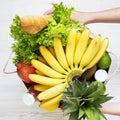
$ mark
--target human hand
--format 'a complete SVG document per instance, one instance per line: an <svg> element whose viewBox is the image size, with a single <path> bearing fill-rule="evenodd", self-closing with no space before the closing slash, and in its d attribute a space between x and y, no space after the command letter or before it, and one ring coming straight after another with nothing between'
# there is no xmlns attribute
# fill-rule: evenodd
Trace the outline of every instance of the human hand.
<svg viewBox="0 0 120 120"><path fill-rule="evenodd" d="M72 12L72 13L70 17L71 20L77 20L84 23L85 24L87 24L91 22L90 20L89 13L87 12L83 12L76 11ZM53 8L52 8L48 10L43 14L45 15L49 15L53 14L54 10ZM91 15L91 14L90 13L90 15Z"/></svg>
<svg viewBox="0 0 120 120"><path fill-rule="evenodd" d="M85 24L87 24L93 21L91 21L92 16L91 18L91 13L89 14L88 12L84 12L74 11L71 15L70 19L73 20L77 20L84 23Z"/></svg>
<svg viewBox="0 0 120 120"><path fill-rule="evenodd" d="M43 14L45 15L49 15L53 14L54 10L53 8L52 8L48 10Z"/></svg>
<svg viewBox="0 0 120 120"><path fill-rule="evenodd" d="M117 115L120 116L120 103L110 102L112 103L106 103L102 104L102 108L100 108L100 111L105 114Z"/></svg>

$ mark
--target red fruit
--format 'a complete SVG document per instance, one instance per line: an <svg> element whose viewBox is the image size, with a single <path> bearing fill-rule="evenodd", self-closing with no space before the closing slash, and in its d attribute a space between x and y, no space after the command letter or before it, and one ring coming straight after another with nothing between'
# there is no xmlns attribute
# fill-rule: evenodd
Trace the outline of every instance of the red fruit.
<svg viewBox="0 0 120 120"><path fill-rule="evenodd" d="M30 83L28 84L33 83L29 78L29 74L34 74L35 72L35 68L30 64L26 63L23 61L20 62L16 65L17 69L17 73L22 80L26 83Z"/></svg>

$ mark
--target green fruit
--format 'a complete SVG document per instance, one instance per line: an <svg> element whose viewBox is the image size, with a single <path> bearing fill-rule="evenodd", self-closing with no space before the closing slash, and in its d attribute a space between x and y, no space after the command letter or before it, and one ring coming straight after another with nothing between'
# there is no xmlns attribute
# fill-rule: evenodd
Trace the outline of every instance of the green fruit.
<svg viewBox="0 0 120 120"><path fill-rule="evenodd" d="M105 84L101 82L97 81L94 81L93 83L94 85L98 85L99 89L99 92L101 92L101 94L104 94L106 90Z"/></svg>
<svg viewBox="0 0 120 120"><path fill-rule="evenodd" d="M106 51L105 53L101 59L99 61L97 65L98 67L102 69L106 69L110 67L111 63L112 59L111 61L111 57Z"/></svg>

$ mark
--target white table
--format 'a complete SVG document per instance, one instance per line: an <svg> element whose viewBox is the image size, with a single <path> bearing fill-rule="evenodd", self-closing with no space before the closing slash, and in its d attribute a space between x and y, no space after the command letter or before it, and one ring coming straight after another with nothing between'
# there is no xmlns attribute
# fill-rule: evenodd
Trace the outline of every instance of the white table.
<svg viewBox="0 0 120 120"><path fill-rule="evenodd" d="M8 74L10 75L3 74L2 70L7 60L10 53L10 48L13 41L9 34L10 34L9 27L12 21L12 18L17 14L21 16L28 15L38 15L42 14L51 7L51 3L54 2L60 2L60 0L9 0L5 0L1 2L0 7L0 42L1 40L0 49L0 120L53 120L62 120L62 114L61 110L58 110L54 112L48 113L38 107L38 103L36 101L35 105L29 107L24 105L21 99L22 99L22 95L27 91L23 83L19 78L16 73L14 74ZM120 52L120 24L108 24L99 23L95 24L91 24L87 26L92 30L93 34L100 34L104 37L108 37L110 40L109 50L113 52L118 55L120 55L119 50ZM75 7L76 10L85 11L95 11L102 10L115 7L120 6L120 0L68 0L63 0L65 5ZM111 101L120 102L120 93L119 95L120 87L120 68L112 80L107 84L107 92L114 97ZM120 118L119 116L106 115L109 120L119 120ZM9 62L8 70L13 70L15 69L13 64Z"/></svg>

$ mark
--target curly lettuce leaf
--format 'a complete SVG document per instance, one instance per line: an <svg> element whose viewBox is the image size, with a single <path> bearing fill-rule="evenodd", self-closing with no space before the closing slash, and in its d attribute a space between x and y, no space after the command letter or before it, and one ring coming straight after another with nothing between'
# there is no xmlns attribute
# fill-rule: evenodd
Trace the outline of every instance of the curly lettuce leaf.
<svg viewBox="0 0 120 120"><path fill-rule="evenodd" d="M39 50L39 46L42 45L47 46L45 47L53 46L53 38L56 36L60 38L62 42L63 46L66 45L66 40L68 33L72 27L79 29L77 30L81 32L82 32L84 28L84 26L81 22L77 21L74 21L70 20L70 16L72 12L75 9L71 8L68 8L63 5L63 3L59 3L61 4L53 4L54 9L54 13L51 16L51 20L50 18L48 26L41 31L36 34L33 35L29 34L22 30L22 29L20 26L20 18L17 14L13 20L13 22L10 27L11 35L11 36L14 40L14 42L11 47L13 52L15 53L15 57L13 59L13 63L17 63L20 61L24 61L29 63L32 60L30 59L35 59L40 55Z"/></svg>

